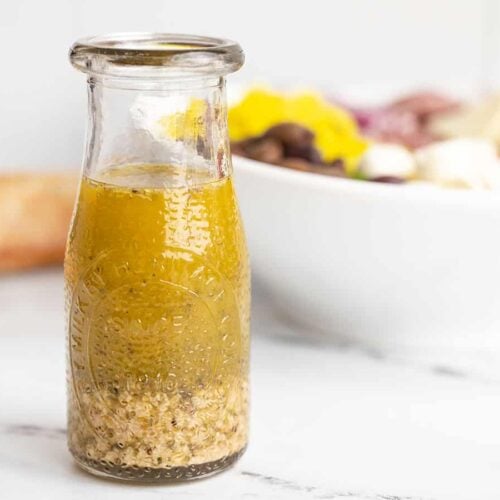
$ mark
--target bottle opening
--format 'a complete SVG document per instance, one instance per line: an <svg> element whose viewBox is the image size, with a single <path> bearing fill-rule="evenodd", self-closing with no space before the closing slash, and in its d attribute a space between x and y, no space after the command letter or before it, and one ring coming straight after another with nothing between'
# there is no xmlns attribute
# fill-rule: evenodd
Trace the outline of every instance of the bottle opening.
<svg viewBox="0 0 500 500"><path fill-rule="evenodd" d="M92 37L79 40L70 48L70 60L74 67L90 75L136 78L185 78L200 76L223 76L239 69L244 61L243 51L237 43L226 39L189 35L161 33L118 33L108 35Z"/></svg>

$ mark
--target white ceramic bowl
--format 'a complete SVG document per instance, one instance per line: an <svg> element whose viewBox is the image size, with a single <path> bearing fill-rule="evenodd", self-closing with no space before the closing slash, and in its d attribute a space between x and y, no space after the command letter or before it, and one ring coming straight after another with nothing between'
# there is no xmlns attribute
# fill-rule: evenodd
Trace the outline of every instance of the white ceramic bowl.
<svg viewBox="0 0 500 500"><path fill-rule="evenodd" d="M434 187L390 185L327 177L317 174L305 173L234 157L236 184L245 223L255 279L269 292L270 300L282 312L303 326L309 336L319 332L331 339L352 341L371 349L405 355L409 353L441 358L449 353L500 353L500 195L495 193L447 190Z"/></svg>

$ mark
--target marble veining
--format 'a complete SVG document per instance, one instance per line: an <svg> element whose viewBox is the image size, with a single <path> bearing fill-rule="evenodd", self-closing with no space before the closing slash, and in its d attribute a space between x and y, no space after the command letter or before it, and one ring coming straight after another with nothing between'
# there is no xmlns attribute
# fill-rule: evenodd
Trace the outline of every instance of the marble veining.
<svg viewBox="0 0 500 500"><path fill-rule="evenodd" d="M241 475L250 477L260 481L267 485L287 490L310 494L306 497L313 499L338 500L346 499L351 500L355 499L358 500L428 500L421 497L398 496L381 494L365 494L348 491L343 492L339 491L334 492L330 491L325 491L321 488L313 486L300 484L289 480L248 471L242 471Z"/></svg>
<svg viewBox="0 0 500 500"><path fill-rule="evenodd" d="M11 424L9 425L4 425L0 428L0 432L15 435L28 437L35 436L39 436L51 439L66 439L66 428L50 428L32 424Z"/></svg>
<svg viewBox="0 0 500 500"><path fill-rule="evenodd" d="M252 390L250 446L240 462L231 470L209 479L173 486L141 486L101 480L82 472L74 465L66 448L65 341L61 271L50 270L0 278L0 498L50 500L128 500L133 498L167 500L245 500L498 500L500 496L500 363L492 357L484 363L466 352L460 362L444 364L425 359L396 359L391 354L351 345L329 346L309 340L309 331L277 322L265 301L254 300L251 384ZM303 337L299 342L286 335L294 328Z"/></svg>

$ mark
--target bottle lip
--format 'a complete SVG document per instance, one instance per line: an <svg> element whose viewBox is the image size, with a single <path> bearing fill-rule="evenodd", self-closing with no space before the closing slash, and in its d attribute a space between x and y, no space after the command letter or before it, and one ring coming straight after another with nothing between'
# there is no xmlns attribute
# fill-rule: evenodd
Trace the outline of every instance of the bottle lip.
<svg viewBox="0 0 500 500"><path fill-rule="evenodd" d="M139 33L117 33L80 39L72 45L69 56L72 65L79 70L91 75L131 78L185 78L201 76L223 76L239 69L244 61L244 54L238 43L225 39L183 34L137 32Z"/></svg>

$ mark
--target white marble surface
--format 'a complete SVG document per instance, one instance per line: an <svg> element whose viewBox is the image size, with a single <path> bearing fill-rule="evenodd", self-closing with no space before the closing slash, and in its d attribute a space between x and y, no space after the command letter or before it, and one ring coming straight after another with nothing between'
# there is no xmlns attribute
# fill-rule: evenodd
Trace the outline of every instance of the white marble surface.
<svg viewBox="0 0 500 500"><path fill-rule="evenodd" d="M65 401L64 326L62 308L62 278L59 269L0 278L0 498L11 499L143 499L247 499L450 500L498 500L500 496L500 380L493 377L373 357L360 351L292 342L278 336L289 327L273 322L271 311L257 301L254 315L252 373L253 394L251 444L246 454L234 469L213 478L179 486L140 486L100 480L81 472L73 464L65 446Z"/></svg>

